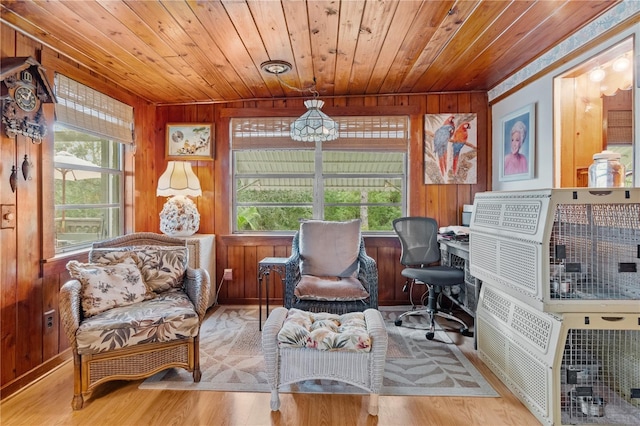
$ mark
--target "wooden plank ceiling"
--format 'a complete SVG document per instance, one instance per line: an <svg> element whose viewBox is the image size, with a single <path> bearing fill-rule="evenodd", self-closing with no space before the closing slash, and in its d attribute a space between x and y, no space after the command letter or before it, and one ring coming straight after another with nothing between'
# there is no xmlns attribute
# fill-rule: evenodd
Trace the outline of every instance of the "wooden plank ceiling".
<svg viewBox="0 0 640 426"><path fill-rule="evenodd" d="M614 5L619 1L517 1L345 0L341 1L301 0L144 1L134 0L50 1L33 0L22 1L2 0L1 20L145 99L158 104L172 104L306 96L311 94L290 88L310 88L315 80L320 96L332 96L488 90ZM280 76L286 84L261 70L261 63L268 60L285 60L293 65L292 71Z"/></svg>

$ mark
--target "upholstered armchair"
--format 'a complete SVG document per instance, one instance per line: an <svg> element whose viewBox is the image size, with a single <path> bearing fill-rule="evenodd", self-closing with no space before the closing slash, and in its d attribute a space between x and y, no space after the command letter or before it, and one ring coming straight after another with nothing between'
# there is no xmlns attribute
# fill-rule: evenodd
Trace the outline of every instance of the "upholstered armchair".
<svg viewBox="0 0 640 426"><path fill-rule="evenodd" d="M137 233L95 243L89 253L89 263L70 262L67 266L72 278L60 290L60 310L63 327L73 351L74 371L74 396L72 402L73 409L80 409L92 390L100 384L112 380L129 380L147 377L168 368L181 367L193 373L194 381L199 382L201 375L199 364L199 331L206 311L210 288L210 278L206 270L188 268L188 251L185 241L153 233Z"/></svg>
<svg viewBox="0 0 640 426"><path fill-rule="evenodd" d="M346 313L356 311L363 311L369 308L378 309L378 272L375 260L367 255L360 229L360 220L337 222L312 220L303 222L293 238L291 254L286 263L285 277L284 306L288 308L295 308L315 312Z"/></svg>

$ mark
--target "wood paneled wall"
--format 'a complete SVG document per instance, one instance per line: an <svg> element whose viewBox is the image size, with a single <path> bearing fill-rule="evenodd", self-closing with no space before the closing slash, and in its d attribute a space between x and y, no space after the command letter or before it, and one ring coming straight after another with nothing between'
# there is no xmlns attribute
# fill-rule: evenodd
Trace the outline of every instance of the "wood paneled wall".
<svg viewBox="0 0 640 426"><path fill-rule="evenodd" d="M48 128L46 137L42 144L33 144L27 137L8 138L3 128L0 132L0 204L15 206L17 219L15 228L0 228L0 397L5 397L70 356L68 341L59 324L58 296L60 287L69 277L64 265L71 259L87 261L86 251L56 258L54 246L53 134L54 104L44 104L44 113ZM55 72L59 72L134 107L136 127L135 140L154 140L155 107L138 97L121 89L117 84L99 77L81 65L64 57L4 24L0 24L0 59L31 56L40 62L47 71L49 82L53 86ZM145 190L145 183L134 179L136 164L153 167L153 162L147 163L144 153L127 149L125 156L125 230L130 233L134 228L135 195ZM12 166L20 167L26 153L33 165L30 180L24 180L20 173L15 194L8 185ZM52 310L55 319L53 328L44 328L44 313Z"/></svg>
<svg viewBox="0 0 640 426"><path fill-rule="evenodd" d="M60 56L56 52L0 23L0 57L33 56L46 68L52 85L55 72L60 72L134 107L136 150L127 149L125 161L125 231L159 231L159 213L165 200L155 196L157 181L167 164L164 153L166 124L173 122L211 122L215 129L215 160L193 162L194 169L201 181L203 196L196 200L201 216L200 232L216 234L216 283L220 282L224 268L233 268L234 280L225 283L220 295L221 303L257 303L257 262L264 256L284 256L289 255L291 236L239 236L230 234L229 118L239 111L254 109L267 111L290 109L295 116L304 112L303 99L254 101L223 104L154 106L96 75L81 64ZM60 287L69 277L64 265L71 259L86 261L86 251L55 258L53 246L53 105L46 105L45 115L49 128L49 135L41 145L34 145L24 137L8 138L3 130L0 134L0 204L16 205L18 219L16 228L0 229L0 348L2 360L0 364L0 396L4 398L69 357L68 342L56 320L53 330L43 328L43 313L53 310L58 321L58 293ZM486 93L470 93L325 98L325 112L345 111L398 110L410 111L411 132L409 148L409 214L434 216L442 224L459 224L461 205L472 203L474 194L488 189L491 172L490 159L489 110ZM478 114L478 183L473 185L423 185L423 115L427 113L459 113L474 112ZM378 261L381 304L406 303L407 297L402 291L399 260L399 243L395 237L366 237L367 252ZM26 152L35 166L30 180L19 179L17 191L12 193L8 183L11 167L20 164ZM270 291L278 299L282 296L280 284L272 281Z"/></svg>
<svg viewBox="0 0 640 426"><path fill-rule="evenodd" d="M587 169L592 162L592 155L603 150L603 140L602 136L603 120L602 100L600 89L600 83L595 83L590 81L587 73L575 78L564 78L560 80L559 100L560 106L560 118L559 123L561 134L560 139L559 162L561 169L559 187L574 187L579 186L578 179L578 170Z"/></svg>
<svg viewBox="0 0 640 426"><path fill-rule="evenodd" d="M322 110L331 115L406 114L410 116L409 167L409 215L434 217L442 225L460 225L462 204L473 204L474 193L488 190L491 170L488 159L491 149L488 131L489 109L485 93L467 92L441 94L323 98L325 105ZM212 123L215 128L215 159L211 161L194 161L192 165L201 182L204 195L196 200L201 216L200 233L216 233L216 276L215 283L219 284L225 267L233 269L233 280L224 283L220 293L221 303L258 303L257 262L265 256L286 256L290 252L291 236L252 236L231 234L230 209L231 197L229 137L229 119L235 116L300 115L305 111L302 99L270 100L204 105L158 106L156 117L156 139L140 150L155 153L155 169L136 170L136 181L142 179L153 189L166 164L164 153L166 123L176 122L194 122ZM478 170L477 183L473 185L424 185L423 180L423 140L424 114L459 113L476 113L478 117ZM399 266L400 248L396 237L366 237L367 252L377 260L380 273L380 304L407 303L407 295L401 292L403 282ZM148 208L136 210L136 230L156 231L160 228L158 214L165 199L155 197L154 191L146 191L137 197L137 205L156 206L155 210ZM282 298L282 289L278 277L270 285L270 292L277 300Z"/></svg>

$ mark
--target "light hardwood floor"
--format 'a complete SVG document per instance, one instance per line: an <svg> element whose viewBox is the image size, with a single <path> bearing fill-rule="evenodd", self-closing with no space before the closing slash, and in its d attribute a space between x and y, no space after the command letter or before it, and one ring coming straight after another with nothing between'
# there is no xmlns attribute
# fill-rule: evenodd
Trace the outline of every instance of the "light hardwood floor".
<svg viewBox="0 0 640 426"><path fill-rule="evenodd" d="M3 401L0 405L0 425L22 425L240 425L448 425L540 425L538 421L525 407L478 358L473 347L473 338L464 337L454 332L448 334L502 397L497 398L473 397L422 397L380 396L378 417L367 415L368 396L336 395L282 394L280 412L270 412L270 395L266 393L242 393L203 391L139 390L138 386L143 380L110 382L98 387L80 411L73 411L70 404L73 394L73 365L68 362L30 386Z"/></svg>

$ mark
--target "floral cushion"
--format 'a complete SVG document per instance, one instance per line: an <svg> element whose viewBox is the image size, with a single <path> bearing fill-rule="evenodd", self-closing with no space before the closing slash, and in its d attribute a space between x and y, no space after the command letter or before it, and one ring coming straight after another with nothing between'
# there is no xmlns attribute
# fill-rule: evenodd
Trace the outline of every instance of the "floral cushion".
<svg viewBox="0 0 640 426"><path fill-rule="evenodd" d="M185 271L188 264L188 248L181 246L134 246L115 248L104 248L92 249L91 258L93 262L106 264L116 262L123 256L125 252L135 252L139 260L138 265L146 283L154 292L159 293L175 288L181 288Z"/></svg>
<svg viewBox="0 0 640 426"><path fill-rule="evenodd" d="M144 343L172 341L178 339L197 336L199 328L199 318L192 303L184 292L177 290L164 293L152 299L131 305L112 309L87 319L82 322L76 334L79 354L97 353Z"/></svg>
<svg viewBox="0 0 640 426"><path fill-rule="evenodd" d="M302 348L310 348L327 351L344 350L363 352L371 352L371 337L367 331L364 313L356 312L340 315L325 313L313 313L291 308L277 337L279 347Z"/></svg>
<svg viewBox="0 0 640 426"><path fill-rule="evenodd" d="M134 256L130 256L121 258L119 262L110 265L86 264L75 261L68 262L67 267L72 278L76 279L82 283L82 309L86 318L117 307L126 306L152 298L153 294L145 283L138 268Z"/></svg>

